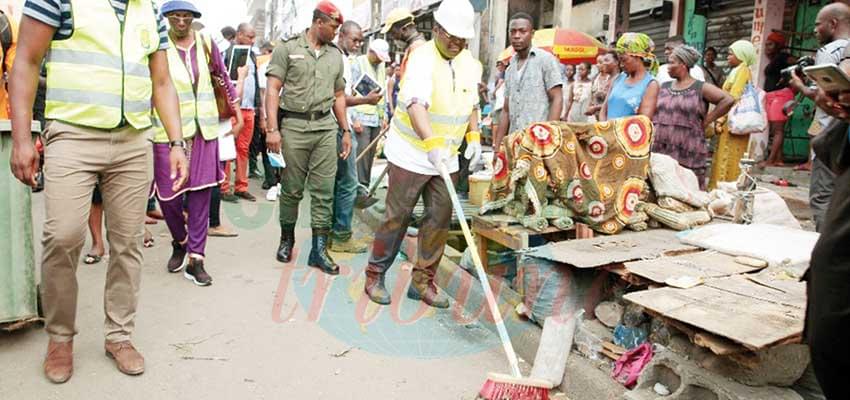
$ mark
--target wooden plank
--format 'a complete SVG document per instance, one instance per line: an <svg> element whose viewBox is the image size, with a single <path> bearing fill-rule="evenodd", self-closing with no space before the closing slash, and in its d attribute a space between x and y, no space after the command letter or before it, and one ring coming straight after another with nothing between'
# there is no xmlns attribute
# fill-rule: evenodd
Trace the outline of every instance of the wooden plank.
<svg viewBox="0 0 850 400"><path fill-rule="evenodd" d="M641 232L624 231L619 234L611 236L603 236L590 239L580 239L549 244L536 248L528 253L529 255L571 265L580 268L594 268L614 263L625 262L657 257L671 251L695 250L695 247L683 244L677 239L675 231L664 229L654 229Z"/></svg>
<svg viewBox="0 0 850 400"><path fill-rule="evenodd" d="M690 253L672 257L661 257L656 259L631 262L624 263L629 273L634 274L658 283L665 283L667 279L687 276L704 279L723 277L756 271L760 268L740 264L734 261L735 257L712 251L703 251L705 252Z"/></svg>
<svg viewBox="0 0 850 400"><path fill-rule="evenodd" d="M685 323L740 344L751 350L758 350L793 338L801 333L803 329L804 310L786 305L763 300L750 295L743 295L734 292L743 289L748 293L759 293L758 285L741 278L744 283L738 282L715 285L724 288L720 289L707 285L686 289L664 288L631 293L623 297L627 300L668 317Z"/></svg>
<svg viewBox="0 0 850 400"><path fill-rule="evenodd" d="M504 215L497 215L477 216L472 217L472 229L475 234L479 234L485 237L513 250L525 250L530 247L530 237L539 237L550 233L563 232L555 227L551 226L540 232L533 231L518 224L516 218Z"/></svg>
<svg viewBox="0 0 850 400"><path fill-rule="evenodd" d="M707 281L704 285L720 290L736 294L742 296L795 308L800 309L805 309L806 304L805 283L798 283L803 285L802 290L796 293L787 293L777 289L762 285L749 279L745 276L738 275L724 278Z"/></svg>

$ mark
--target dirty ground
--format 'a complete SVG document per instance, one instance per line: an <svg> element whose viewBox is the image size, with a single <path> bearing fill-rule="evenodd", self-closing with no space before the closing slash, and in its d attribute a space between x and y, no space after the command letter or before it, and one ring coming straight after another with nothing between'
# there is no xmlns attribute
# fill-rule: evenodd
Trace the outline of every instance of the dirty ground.
<svg viewBox="0 0 850 400"><path fill-rule="evenodd" d="M103 352L102 297L107 258L92 267L81 263L78 268L79 296L74 376L67 384L53 385L43 377L41 365L48 340L41 326L0 334L0 399L80 399L120 397L126 399L179 398L228 399L232 398L345 399L473 399L489 371L506 372L507 366L496 337L476 323L459 323L451 311L417 310L418 304L404 298L404 288L395 288L394 302L402 307L386 307L374 318L378 309L361 298L366 255L334 255L343 268L343 274L331 280L328 290L317 289L317 274L305 266L309 245L308 198L303 203L297 242L300 246L296 266L285 266L274 259L279 234L276 203L265 202L256 181L251 180L252 192L260 198L257 203L223 203L222 219L240 232L239 238L209 238L206 267L215 280L210 288L198 288L180 274L168 274L164 267L172 249L164 221L150 227L156 240L155 247L144 250L145 261L134 343L146 358L146 372L137 378L120 374ZM37 261L43 216L42 194L33 195ZM388 282L406 274L396 263Z"/></svg>

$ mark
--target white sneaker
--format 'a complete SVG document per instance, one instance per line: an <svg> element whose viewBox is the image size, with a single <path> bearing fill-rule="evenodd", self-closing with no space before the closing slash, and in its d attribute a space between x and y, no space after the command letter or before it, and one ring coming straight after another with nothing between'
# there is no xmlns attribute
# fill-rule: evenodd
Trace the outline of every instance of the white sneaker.
<svg viewBox="0 0 850 400"><path fill-rule="evenodd" d="M266 197L267 201L277 201L278 199L280 188L280 184L277 184L269 189L267 192Z"/></svg>

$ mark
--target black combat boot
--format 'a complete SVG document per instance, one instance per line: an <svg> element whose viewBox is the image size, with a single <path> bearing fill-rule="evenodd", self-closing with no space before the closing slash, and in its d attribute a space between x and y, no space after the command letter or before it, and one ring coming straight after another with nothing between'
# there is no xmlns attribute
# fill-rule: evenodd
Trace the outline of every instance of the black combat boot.
<svg viewBox="0 0 850 400"><path fill-rule="evenodd" d="M313 229L312 242L312 247L307 264L311 267L317 268L330 275L339 275L339 267L333 260L328 253L329 236L329 230L325 229Z"/></svg>
<svg viewBox="0 0 850 400"><path fill-rule="evenodd" d="M366 277L365 288L364 286L365 292L373 302L383 305L389 305L391 302L390 294L385 286L385 273L372 272L367 269L365 273Z"/></svg>
<svg viewBox="0 0 850 400"><path fill-rule="evenodd" d="M277 250L276 256L277 260L283 263L289 263L291 260L294 247L294 226L286 226L281 228L281 234L279 246Z"/></svg>

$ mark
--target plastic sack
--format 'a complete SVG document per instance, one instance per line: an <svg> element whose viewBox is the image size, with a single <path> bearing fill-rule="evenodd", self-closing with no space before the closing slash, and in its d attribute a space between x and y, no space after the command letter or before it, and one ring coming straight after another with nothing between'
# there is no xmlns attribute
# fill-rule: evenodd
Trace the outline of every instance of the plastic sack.
<svg viewBox="0 0 850 400"><path fill-rule="evenodd" d="M688 204L697 208L704 208L709 202L709 195L699 189L699 183L695 174L689 169L681 166L676 160L669 156L657 153L652 153L650 157L650 170L649 177L651 181L653 189L658 197L670 197Z"/></svg>
<svg viewBox="0 0 850 400"><path fill-rule="evenodd" d="M730 133L737 135L747 135L765 130L767 126L766 117L759 94L752 84L747 84L741 97L729 113L728 122Z"/></svg>
<svg viewBox="0 0 850 400"><path fill-rule="evenodd" d="M652 360L653 354L653 349L649 343L645 343L625 353L616 361L612 376L615 380L630 389L635 386L641 373L646 366Z"/></svg>
<svg viewBox="0 0 850 400"><path fill-rule="evenodd" d="M581 297L579 293L574 271L570 268L551 261L538 258L524 256L520 262L519 271L522 286L523 300L530 313L530 318L539 324L543 323L547 317L558 315L571 315L580 307Z"/></svg>

